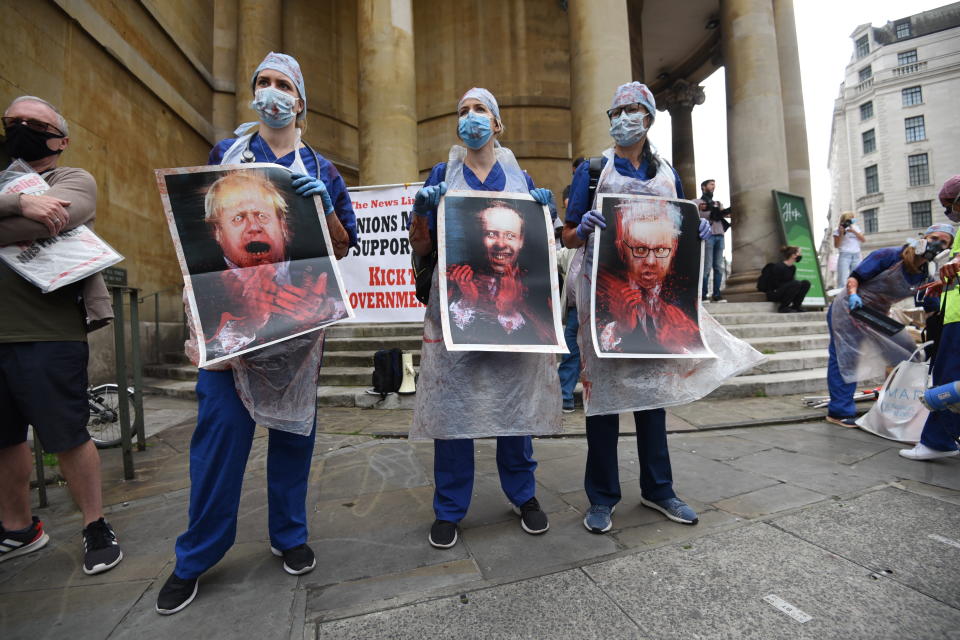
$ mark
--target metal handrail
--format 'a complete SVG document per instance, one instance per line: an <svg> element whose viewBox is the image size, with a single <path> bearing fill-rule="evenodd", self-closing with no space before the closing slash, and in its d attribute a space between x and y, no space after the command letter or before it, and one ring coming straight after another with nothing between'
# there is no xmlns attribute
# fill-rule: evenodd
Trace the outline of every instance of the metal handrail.
<svg viewBox="0 0 960 640"><path fill-rule="evenodd" d="M162 363L160 324L160 311L159 296L165 293L178 291L180 288L175 286L153 292L138 298L138 304L142 304L150 298L153 298L154 302L154 362L158 364ZM183 318L184 328L186 323L185 314Z"/></svg>

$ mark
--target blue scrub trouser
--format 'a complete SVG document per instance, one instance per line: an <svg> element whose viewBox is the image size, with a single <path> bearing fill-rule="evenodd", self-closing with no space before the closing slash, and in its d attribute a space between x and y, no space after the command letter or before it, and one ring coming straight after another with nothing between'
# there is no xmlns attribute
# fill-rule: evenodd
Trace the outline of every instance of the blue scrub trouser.
<svg viewBox="0 0 960 640"><path fill-rule="evenodd" d="M577 334L579 326L577 311L576 307L568 307L564 334L569 353L563 356L558 368L562 397L564 404L571 404L574 400L574 392L580 371L580 354L577 342Z"/></svg>
<svg viewBox="0 0 960 640"><path fill-rule="evenodd" d="M937 386L960 380L960 322L952 322L944 325L932 370L933 385ZM952 451L958 449L957 439L960 438L960 415L949 411L930 412L919 442L933 449L941 451Z"/></svg>
<svg viewBox="0 0 960 640"><path fill-rule="evenodd" d="M188 529L176 541L176 575L183 579L196 578L219 561L235 541L242 482L253 438L255 423L237 394L232 371L200 371L196 388L199 402L197 425L191 441L190 456L191 485ZM306 493L316 428L308 437L272 429L268 430L267 478L268 496L268 526L271 546L282 551L307 542Z"/></svg>
<svg viewBox="0 0 960 640"><path fill-rule="evenodd" d="M837 418L851 418L856 416L856 407L854 396L857 387L856 382L852 383L845 382L840 372L834 340L831 317L832 308L827 313L828 330L830 331L830 340L828 348L828 362L827 379L829 394L828 415Z"/></svg>
<svg viewBox="0 0 960 640"><path fill-rule="evenodd" d="M471 501L474 479L474 439L462 439L446 440L436 439L435 444L434 471L435 488L434 507L437 520L458 522L464 518ZM532 440L530 436L505 436L497 438L496 462L502 489L512 504L520 506L535 496L536 490L534 473L538 463L533 459Z"/></svg>
<svg viewBox="0 0 960 640"><path fill-rule="evenodd" d="M586 423L588 450L584 484L586 493L591 504L614 506L621 500L617 448L619 433L619 414L587 416ZM672 483L672 472L667 442L665 409L634 411L640 472L641 495L647 500L658 501L676 497Z"/></svg>

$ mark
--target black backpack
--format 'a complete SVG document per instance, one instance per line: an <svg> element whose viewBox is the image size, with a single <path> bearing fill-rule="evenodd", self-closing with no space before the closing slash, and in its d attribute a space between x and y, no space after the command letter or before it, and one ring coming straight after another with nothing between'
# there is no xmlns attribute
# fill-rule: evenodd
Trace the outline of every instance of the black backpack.
<svg viewBox="0 0 960 640"><path fill-rule="evenodd" d="M403 377L401 350L395 348L379 350L374 354L374 370L372 376L373 391L380 394L383 399L387 394L398 391L401 385Z"/></svg>

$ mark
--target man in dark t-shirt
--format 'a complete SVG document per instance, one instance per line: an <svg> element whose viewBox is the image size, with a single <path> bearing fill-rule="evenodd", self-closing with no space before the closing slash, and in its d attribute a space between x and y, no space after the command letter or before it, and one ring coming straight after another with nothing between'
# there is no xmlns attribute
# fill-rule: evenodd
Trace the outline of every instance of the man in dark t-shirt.
<svg viewBox="0 0 960 640"><path fill-rule="evenodd" d="M802 311L802 303L809 290L811 285L808 280L796 280L796 263L802 259L801 248L794 246L787 246L780 249L784 260L774 263L769 263L764 267L757 284L758 290L764 292L768 300L779 303L778 312L783 313L794 313Z"/></svg>

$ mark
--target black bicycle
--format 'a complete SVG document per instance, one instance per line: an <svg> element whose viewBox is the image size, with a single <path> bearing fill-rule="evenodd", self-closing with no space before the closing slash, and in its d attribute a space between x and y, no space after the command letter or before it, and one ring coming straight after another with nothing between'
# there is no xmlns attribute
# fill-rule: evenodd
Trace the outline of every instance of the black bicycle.
<svg viewBox="0 0 960 640"><path fill-rule="evenodd" d="M88 404L90 413L87 427L91 437L97 448L106 448L115 446L121 443L120 404L120 397L117 384L110 383L88 388ZM134 397L134 387L127 387L131 431L131 440L137 439L137 433L134 427L135 418Z"/></svg>

